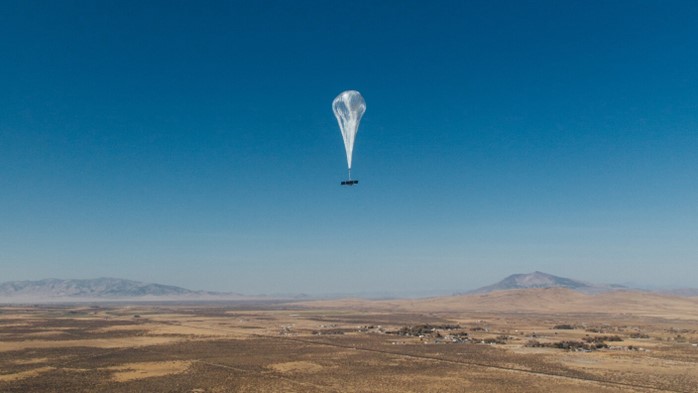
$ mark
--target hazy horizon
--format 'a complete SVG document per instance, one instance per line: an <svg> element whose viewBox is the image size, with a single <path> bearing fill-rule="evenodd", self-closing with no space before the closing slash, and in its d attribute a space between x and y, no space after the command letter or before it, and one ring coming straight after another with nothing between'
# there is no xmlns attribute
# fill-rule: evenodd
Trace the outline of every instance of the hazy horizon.
<svg viewBox="0 0 698 393"><path fill-rule="evenodd" d="M0 4L0 48L5 55L0 67L0 281L76 278L115 277L206 290L246 293L325 293L455 291L486 286L511 274L538 271L595 283L634 283L641 286L698 288L698 3L688 1L492 2L353 2L351 8L332 2L57 2L8 1ZM362 92L367 108L355 141L352 174L361 184L341 188L347 172L344 145L330 105L335 96L348 88Z"/></svg>
<svg viewBox="0 0 698 393"><path fill-rule="evenodd" d="M20 280L13 280L8 282L17 282L26 281L37 282L47 280L98 280L102 279L127 280L149 284L154 284L180 287L184 289L195 291L206 291L224 293L234 293L247 296L301 295L339 297L344 296L379 297L417 297L451 295L470 292L499 282L513 275L526 275L540 272L536 271L523 273L513 273L492 282L479 284L475 287L463 288L430 288L395 290L377 288L355 291L320 291L316 290L289 292L275 291L248 293L232 290L213 290L209 288L193 288L180 286L165 282L156 282L146 281L135 278L111 277L85 277L81 278L67 277L48 277L40 279ZM606 282L579 280L573 277L564 277L553 274L553 276L570 279L593 285L620 285L630 290L655 290L698 289L694 287L672 286L663 286L650 283L624 282ZM1 284L9 281L0 281Z"/></svg>

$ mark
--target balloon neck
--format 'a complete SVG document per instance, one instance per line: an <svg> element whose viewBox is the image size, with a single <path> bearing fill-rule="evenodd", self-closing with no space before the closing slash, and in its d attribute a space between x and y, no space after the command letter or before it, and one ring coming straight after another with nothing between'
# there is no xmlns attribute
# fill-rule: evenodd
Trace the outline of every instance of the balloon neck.
<svg viewBox="0 0 698 393"><path fill-rule="evenodd" d="M348 180L351 180L351 168L348 168Z"/></svg>

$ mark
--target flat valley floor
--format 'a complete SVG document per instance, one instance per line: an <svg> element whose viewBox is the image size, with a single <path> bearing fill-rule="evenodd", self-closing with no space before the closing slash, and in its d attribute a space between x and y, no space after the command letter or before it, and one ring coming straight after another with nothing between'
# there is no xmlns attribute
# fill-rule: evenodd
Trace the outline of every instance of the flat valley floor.
<svg viewBox="0 0 698 393"><path fill-rule="evenodd" d="M198 304L78 305L0 306L0 393L13 392L447 392L698 392L698 301L691 299L657 298L650 306L599 309L540 307L495 307L502 299L488 305L493 297L454 298L413 301L334 301L295 303L254 302ZM554 299L575 294L531 291L517 294L516 299L551 297L539 301L543 305L559 304ZM581 300L560 300L578 306Z"/></svg>

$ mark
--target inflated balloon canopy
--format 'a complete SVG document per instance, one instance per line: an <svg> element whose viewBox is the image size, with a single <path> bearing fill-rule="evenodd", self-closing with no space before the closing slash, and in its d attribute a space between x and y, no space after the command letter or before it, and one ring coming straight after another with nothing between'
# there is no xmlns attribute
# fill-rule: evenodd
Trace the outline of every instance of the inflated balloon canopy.
<svg viewBox="0 0 698 393"><path fill-rule="evenodd" d="M337 119L344 142L347 159L349 179L340 183L343 185L351 185L358 184L358 181L351 180L352 155L355 139L361 119L366 109L366 104L362 96L358 91L353 90L349 90L341 93L335 98L332 105L334 113Z"/></svg>

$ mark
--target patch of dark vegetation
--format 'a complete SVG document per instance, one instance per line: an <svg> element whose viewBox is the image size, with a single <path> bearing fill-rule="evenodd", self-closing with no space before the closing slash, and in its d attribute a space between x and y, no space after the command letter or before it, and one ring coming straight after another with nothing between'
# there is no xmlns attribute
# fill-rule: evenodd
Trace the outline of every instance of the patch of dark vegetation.
<svg viewBox="0 0 698 393"><path fill-rule="evenodd" d="M676 328L672 327L668 329L667 328L667 332L672 333L690 334L694 334L698 333L698 330L692 329L680 328Z"/></svg>
<svg viewBox="0 0 698 393"><path fill-rule="evenodd" d="M603 342L593 342L575 341L569 340L547 343L542 343L536 340L530 340L524 345L527 347L532 347L555 348L567 350L572 351L591 351L605 348L609 348L607 344Z"/></svg>
<svg viewBox="0 0 698 393"><path fill-rule="evenodd" d="M344 335L346 331L345 329L325 329L323 330L313 330L311 333L314 335Z"/></svg>
<svg viewBox="0 0 698 393"><path fill-rule="evenodd" d="M650 336L646 334L639 332L633 332L629 334L630 339L631 338L638 339L645 339L650 338Z"/></svg>
<svg viewBox="0 0 698 393"><path fill-rule="evenodd" d="M404 337L417 337L425 343L443 344L454 343L482 343L481 339L476 339L470 336L468 332L464 331L462 326L455 324L443 324L439 325L425 324L422 325L406 326L394 331L385 331L385 333Z"/></svg>
<svg viewBox="0 0 698 393"><path fill-rule="evenodd" d="M394 334L400 336L415 336L417 337L431 335L437 334L436 335L440 336L438 330L445 330L447 331L461 329L461 325L455 325L447 324L441 325L421 324L423 325L407 326L403 327L396 331L386 331L387 334Z"/></svg>
<svg viewBox="0 0 698 393"><path fill-rule="evenodd" d="M41 339L48 340L57 341L83 339L103 339L124 338L147 335L148 331L146 330L125 330L103 331L92 331L87 329L83 330L65 330L53 332L47 331L33 331L29 333L24 333L16 331L9 331L2 339L9 341L22 341L27 340L28 335L39 333L49 333L40 335Z"/></svg>
<svg viewBox="0 0 698 393"><path fill-rule="evenodd" d="M624 326L614 326L603 324L604 325L599 325L585 326L585 331L591 333L598 333L602 334L607 333L615 333L624 332L626 327Z"/></svg>
<svg viewBox="0 0 698 393"><path fill-rule="evenodd" d="M509 339L509 336L505 335L500 335L496 337L491 337L481 340L482 343L489 344L506 344Z"/></svg>
<svg viewBox="0 0 698 393"><path fill-rule="evenodd" d="M75 329L94 328L119 326L130 325L136 325L138 322L127 320L120 320L107 318L99 319L95 318L87 319L78 319L56 318L55 319L48 318L44 319L37 319L29 320L30 326L32 328L42 330L46 330L52 328L71 328Z"/></svg>
<svg viewBox="0 0 698 393"><path fill-rule="evenodd" d="M588 343L603 343L606 341L615 342L619 342L623 341L621 337L617 335L611 336L590 336L588 335L584 337L583 336L582 340Z"/></svg>
<svg viewBox="0 0 698 393"><path fill-rule="evenodd" d="M560 324L553 326L553 329L556 330L571 330L575 329L575 326L568 324Z"/></svg>

